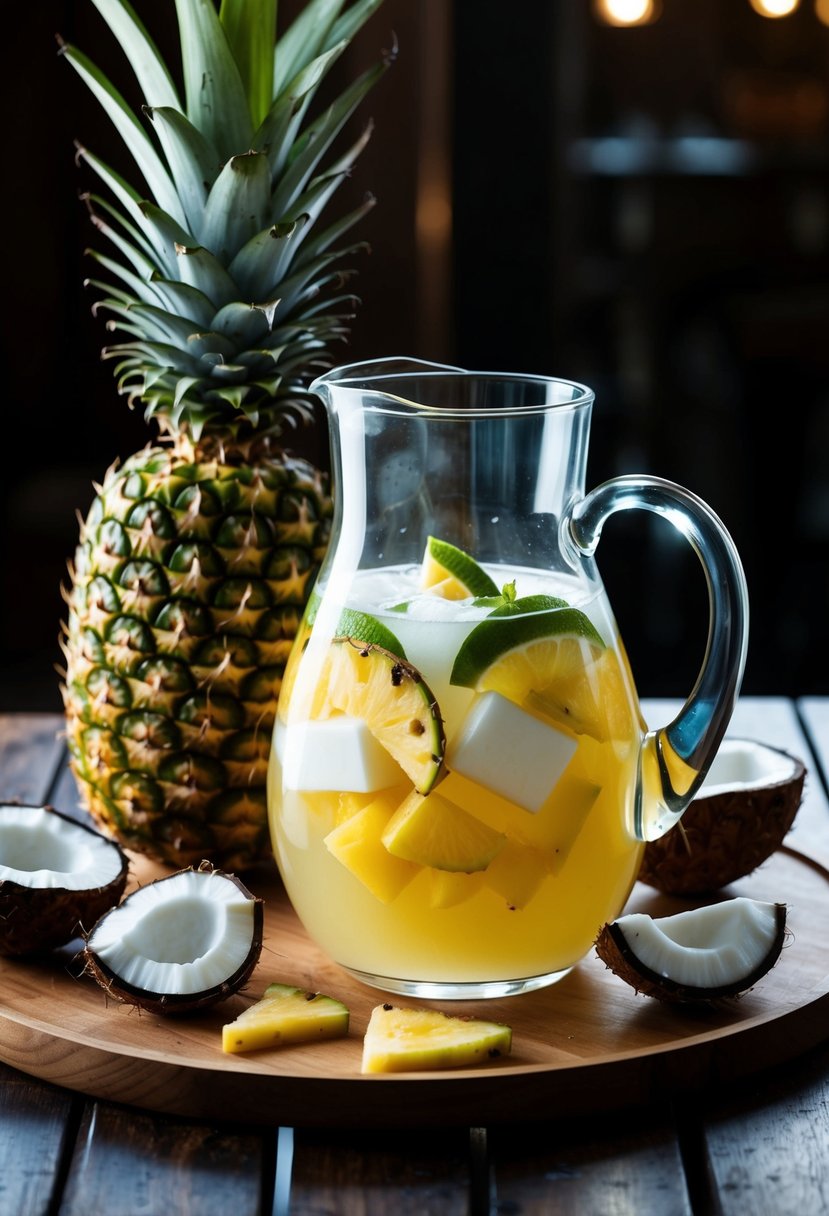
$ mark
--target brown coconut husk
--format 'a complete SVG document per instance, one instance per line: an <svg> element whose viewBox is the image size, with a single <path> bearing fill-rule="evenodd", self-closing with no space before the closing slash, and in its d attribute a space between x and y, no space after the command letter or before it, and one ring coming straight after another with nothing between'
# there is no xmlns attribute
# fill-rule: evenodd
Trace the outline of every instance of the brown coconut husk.
<svg viewBox="0 0 829 1216"><path fill-rule="evenodd" d="M695 798L675 826L662 837L646 844L638 877L640 881L668 895L697 896L713 893L753 872L779 848L792 826L801 803L806 770L802 760L779 749L767 748L778 757L782 755L791 760L791 777L767 785L751 788L735 786L715 795Z"/></svg>
<svg viewBox="0 0 829 1216"><path fill-rule="evenodd" d="M129 868L127 856L116 842L103 838L113 851L118 867L113 879L103 886L75 890L55 887L39 887L18 882L10 879L0 880L0 956L22 958L56 949L81 936L108 910L118 904L126 886ZM101 833L50 807L15 805L16 810L46 811L76 828L80 839L86 834L101 838Z"/></svg>
<svg viewBox="0 0 829 1216"><path fill-rule="evenodd" d="M636 993L670 1004L714 1004L735 999L754 986L778 962L786 936L787 909L785 904L778 902L775 906L776 918L776 933L769 951L756 967L730 984L711 988L695 987L679 983L646 967L636 955L618 922L605 924L594 943L597 955L616 976L634 988Z"/></svg>

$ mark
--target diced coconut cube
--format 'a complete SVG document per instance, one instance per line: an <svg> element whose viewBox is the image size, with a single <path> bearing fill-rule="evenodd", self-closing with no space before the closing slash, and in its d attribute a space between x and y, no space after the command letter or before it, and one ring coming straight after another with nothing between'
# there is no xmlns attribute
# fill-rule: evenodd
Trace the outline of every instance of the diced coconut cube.
<svg viewBox="0 0 829 1216"><path fill-rule="evenodd" d="M275 744L282 769L283 788L298 791L343 791L365 793L374 792L405 781L405 777L397 763L372 734L363 720L345 714L327 719L277 725Z"/></svg>
<svg viewBox="0 0 829 1216"><path fill-rule="evenodd" d="M448 749L448 767L480 785L501 795L529 812L536 813L541 809L576 751L577 743L567 734L531 715L497 692L487 691L475 700Z"/></svg>

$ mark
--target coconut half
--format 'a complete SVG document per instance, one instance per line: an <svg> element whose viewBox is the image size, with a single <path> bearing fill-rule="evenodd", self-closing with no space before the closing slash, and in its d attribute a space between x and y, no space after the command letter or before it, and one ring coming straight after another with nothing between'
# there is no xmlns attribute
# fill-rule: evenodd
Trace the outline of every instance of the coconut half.
<svg viewBox="0 0 829 1216"><path fill-rule="evenodd" d="M632 913L604 926L595 943L596 952L609 969L642 994L668 1002L710 1002L738 996L756 984L779 959L786 929L786 905L741 897L657 919L643 913Z"/></svg>
<svg viewBox="0 0 829 1216"><path fill-rule="evenodd" d="M99 920L88 936L84 951L87 972L116 1000L163 1014L187 1013L216 1004L242 988L258 962L263 940L263 901L252 894L235 876L214 868L208 861L196 868L190 867L140 887Z"/></svg>
<svg viewBox="0 0 829 1216"><path fill-rule="evenodd" d="M0 809L0 955L16 958L60 947L89 929L106 910L117 904L125 889L128 873L128 858L114 841L47 805L1 804Z"/></svg>
<svg viewBox="0 0 829 1216"><path fill-rule="evenodd" d="M712 893L752 872L777 850L791 828L801 802L806 770L802 760L784 751L747 739L724 739L699 792L676 825L662 837L645 845L639 880L665 893L676 895L703 895Z"/></svg>

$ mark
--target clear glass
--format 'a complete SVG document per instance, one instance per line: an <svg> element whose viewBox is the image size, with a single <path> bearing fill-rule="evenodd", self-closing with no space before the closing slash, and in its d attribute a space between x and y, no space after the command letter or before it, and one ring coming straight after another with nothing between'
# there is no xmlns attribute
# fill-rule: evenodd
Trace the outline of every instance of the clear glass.
<svg viewBox="0 0 829 1216"><path fill-rule="evenodd" d="M636 877L644 843L674 825L702 782L730 718L742 678L748 631L747 595L739 557L722 523L702 501L677 485L649 476L618 477L585 494L584 483L593 393L583 385L559 379L469 372L400 358L336 369L314 382L330 418L336 508L332 541L285 673L271 753L267 795L274 852L287 892L306 929L331 958L368 984L399 994L475 999L527 991L560 980L590 949L600 925L621 913ZM636 507L661 513L685 535L699 556L709 589L708 647L696 685L675 720L658 730L646 730L623 644L594 559L603 523L612 512ZM431 536L473 558L475 575L440 548L437 566L424 557Z"/></svg>

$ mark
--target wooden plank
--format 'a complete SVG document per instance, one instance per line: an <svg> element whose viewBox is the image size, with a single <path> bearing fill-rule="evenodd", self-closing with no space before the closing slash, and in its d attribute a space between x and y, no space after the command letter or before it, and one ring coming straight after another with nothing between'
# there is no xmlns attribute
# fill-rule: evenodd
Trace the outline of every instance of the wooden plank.
<svg viewBox="0 0 829 1216"><path fill-rule="evenodd" d="M43 1216L56 1210L53 1205L60 1188L62 1161L72 1134L74 1107L80 1107L80 1102L67 1092L45 1083L35 1081L12 1069L0 1064L0 1212L13 1216L24 1213L28 1216Z"/></svg>
<svg viewBox="0 0 829 1216"><path fill-rule="evenodd" d="M718 1216L809 1216L829 1210L829 1166L826 1159L829 1142L829 1043L783 1069L774 1069L739 1090L738 1095L723 1102L706 1119L705 1132L710 1168L719 1196Z"/></svg>
<svg viewBox="0 0 829 1216"><path fill-rule="evenodd" d="M807 735L816 755L824 785L829 790L829 698L806 697L797 701L797 709Z"/></svg>
<svg viewBox="0 0 829 1216"><path fill-rule="evenodd" d="M138 1213L174 1212L178 1216L260 1216L264 1153L262 1136L258 1133L232 1130L221 1125L192 1124L138 1112L106 1103L89 1103L85 1108L60 1210L62 1216L89 1216L93 1213L105 1213L109 1216L134 1216Z"/></svg>
<svg viewBox="0 0 829 1216"><path fill-rule="evenodd" d="M369 1129L346 1133L303 1129L294 1131L289 1213L335 1213L339 1216L414 1216L437 1211L443 1216L472 1216L490 1209L470 1204L470 1195L476 1192L471 1179L472 1165L467 1134L457 1129L420 1133L393 1133ZM277 1161L277 1193L280 1188L280 1165ZM435 1124L440 1120L440 1110L435 1110Z"/></svg>
<svg viewBox="0 0 829 1216"><path fill-rule="evenodd" d="M41 804L47 800L54 780L65 753L65 746L60 735L64 719L58 714L0 714L0 799L19 801L25 803Z"/></svg>
<svg viewBox="0 0 829 1216"><path fill-rule="evenodd" d="M633 1211L639 1216L690 1216L693 1209L685 1179L679 1142L669 1111L641 1111L624 1119L563 1119L511 1129L499 1129L490 1133L491 1155L494 1177L494 1211L519 1213L523 1216L552 1216L577 1212L581 1216L625 1216Z"/></svg>

